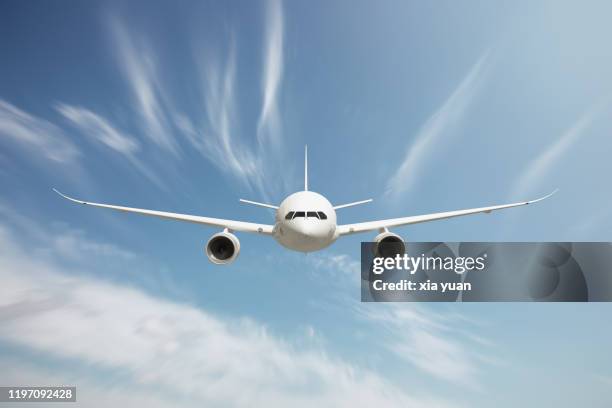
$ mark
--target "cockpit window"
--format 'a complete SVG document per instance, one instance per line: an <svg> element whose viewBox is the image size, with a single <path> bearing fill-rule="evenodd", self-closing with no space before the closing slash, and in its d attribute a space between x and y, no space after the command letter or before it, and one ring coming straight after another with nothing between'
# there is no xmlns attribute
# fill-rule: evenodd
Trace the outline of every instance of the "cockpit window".
<svg viewBox="0 0 612 408"><path fill-rule="evenodd" d="M326 214L324 212L318 211L306 211L308 212L300 211L290 211L290 212L286 214L285 218L286 220L290 220L298 218L304 218L317 219L326 220L327 218Z"/></svg>

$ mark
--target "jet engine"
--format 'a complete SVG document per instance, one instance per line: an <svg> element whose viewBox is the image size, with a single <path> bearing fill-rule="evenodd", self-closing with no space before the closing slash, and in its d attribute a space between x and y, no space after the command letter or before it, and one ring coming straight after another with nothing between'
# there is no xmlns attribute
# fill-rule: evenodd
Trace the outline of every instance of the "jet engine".
<svg viewBox="0 0 612 408"><path fill-rule="evenodd" d="M228 264L234 261L239 254L240 248L240 243L237 237L233 234L226 231L223 231L212 236L206 244L205 251L210 261L215 264Z"/></svg>
<svg viewBox="0 0 612 408"><path fill-rule="evenodd" d="M406 247L402 237L396 234L392 233L388 231L384 231L375 237L374 253L376 257L395 257L397 254L402 255L406 252Z"/></svg>

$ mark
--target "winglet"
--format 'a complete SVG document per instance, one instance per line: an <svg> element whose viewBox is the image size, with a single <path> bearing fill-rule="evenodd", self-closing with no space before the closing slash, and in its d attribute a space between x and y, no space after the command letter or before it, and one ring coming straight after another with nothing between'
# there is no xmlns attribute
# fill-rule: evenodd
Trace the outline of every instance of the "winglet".
<svg viewBox="0 0 612 408"><path fill-rule="evenodd" d="M558 187L557 189L556 189L550 193L540 198L526 202L526 204L528 204L538 202L546 199L550 197L559 191Z"/></svg>
<svg viewBox="0 0 612 408"><path fill-rule="evenodd" d="M54 188L52 188L52 190L62 197L70 201L77 202L75 203L87 204L87 202L81 201L67 196L56 189Z"/></svg>

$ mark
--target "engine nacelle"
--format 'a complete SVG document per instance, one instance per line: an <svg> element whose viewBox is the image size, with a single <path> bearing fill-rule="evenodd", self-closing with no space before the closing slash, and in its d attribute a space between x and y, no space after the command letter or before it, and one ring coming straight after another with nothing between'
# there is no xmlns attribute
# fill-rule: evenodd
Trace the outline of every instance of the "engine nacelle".
<svg viewBox="0 0 612 408"><path fill-rule="evenodd" d="M377 257L394 257L399 254L399 255L403 255L406 251L406 247L402 237L389 231L385 231L376 236L374 240L375 243L374 248L374 255Z"/></svg>
<svg viewBox="0 0 612 408"><path fill-rule="evenodd" d="M240 251L240 243L238 239L234 234L225 231L213 235L206 244L205 251L210 261L215 264L228 264L234 261L237 257Z"/></svg>

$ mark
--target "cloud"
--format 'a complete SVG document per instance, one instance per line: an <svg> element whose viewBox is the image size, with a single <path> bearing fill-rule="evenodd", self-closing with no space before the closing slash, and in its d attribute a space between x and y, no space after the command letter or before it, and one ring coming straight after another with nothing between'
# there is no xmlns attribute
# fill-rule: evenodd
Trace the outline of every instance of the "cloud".
<svg viewBox="0 0 612 408"><path fill-rule="evenodd" d="M252 189L257 189L264 192L263 181L263 165L261 160L254 152L239 136L239 120L236 110L235 92L236 80L236 54L234 42L232 40L228 53L226 63L222 67L212 59L202 64L204 101L206 113L206 130L198 130L188 118L184 116L177 118L177 125L201 153L222 171L235 177Z"/></svg>
<svg viewBox="0 0 612 408"><path fill-rule="evenodd" d="M105 408L113 406L125 406L155 408L164 408L177 406L176 398L163 399L147 390L137 390L125 384L115 384L112 388L101 382L96 382L82 377L75 373L59 372L46 367L29 364L18 358L2 356L0 360L0 364L3 368L0 372L0 383L7 384L42 384L49 385L53 384L76 385L77 389L77 403L64 403L58 402L52 403L53 407L62 408L78 407L97 408Z"/></svg>
<svg viewBox="0 0 612 408"><path fill-rule="evenodd" d="M27 238L31 253L44 254L51 254L55 257L59 257L66 260L83 262L87 263L96 258L110 258L128 260L136 259L136 254L109 243L96 241L87 236L84 231L73 229L63 225L55 225L53 229L46 229L30 218L24 216L4 202L0 201L0 217L12 230L20 231L14 235Z"/></svg>
<svg viewBox="0 0 612 408"><path fill-rule="evenodd" d="M334 254L327 253L323 254L314 254L308 260L316 267L334 271L338 271L347 274L353 275L359 272L361 268L360 266L360 262L345 254Z"/></svg>
<svg viewBox="0 0 612 408"><path fill-rule="evenodd" d="M92 138L100 143L125 157L135 168L151 181L160 187L166 189L166 187L159 177L148 167L139 160L136 155L141 149L137 139L119 130L106 119L100 115L82 107L72 106L60 103L55 108L78 129L85 135Z"/></svg>
<svg viewBox="0 0 612 408"><path fill-rule="evenodd" d="M263 94L263 103L258 123L257 132L259 143L264 145L267 140L274 146L278 146L281 141L281 124L278 103L279 91L283 74L283 45L284 39L283 26L284 26L282 5L280 1L276 0L269 0L267 10L265 61L262 80Z"/></svg>
<svg viewBox="0 0 612 408"><path fill-rule="evenodd" d="M262 80L263 99L257 126L257 145L249 144L247 140L240 137L240 123L235 96L236 89L236 43L232 35L226 61L223 66L217 62L220 58L208 58L206 62L202 63L204 100L207 117L206 130L200 131L185 116L177 118L177 125L209 160L219 168L240 180L253 190L257 191L268 200L278 192L266 182L271 179L268 175L274 172L274 178L280 178L286 188L286 171L282 172L280 161L282 157L281 119L278 104L278 96L282 79L283 67L283 14L281 1L272 0L267 3L264 63Z"/></svg>
<svg viewBox="0 0 612 408"><path fill-rule="evenodd" d="M523 195L539 185L545 177L559 162L575 143L581 139L601 110L601 106L596 106L586 112L559 138L531 161L516 181L513 191L513 197L518 197Z"/></svg>
<svg viewBox="0 0 612 408"><path fill-rule="evenodd" d="M164 100L168 99L157 76L155 60L147 45L144 41L136 41L133 37L117 19L110 19L110 26L116 52L116 57L127 83L130 88L138 111L143 121L142 126L143 133L157 145L177 156L179 155L179 147L174 138L167 116Z"/></svg>
<svg viewBox="0 0 612 408"><path fill-rule="evenodd" d="M53 162L65 164L72 164L78 159L80 152L76 146L72 143L61 129L49 121L34 116L1 99L0 100L0 134L7 140L11 140L19 145L23 148L27 149L38 157L42 156Z"/></svg>
<svg viewBox="0 0 612 408"><path fill-rule="evenodd" d="M349 286L354 288L359 286L361 278L361 265L359 261L346 254L341 254L325 252L312 253L307 259L308 263L314 267L309 269L315 279L325 282L330 282L340 288L345 288Z"/></svg>
<svg viewBox="0 0 612 408"><path fill-rule="evenodd" d="M175 124L195 147L217 167L224 172L236 178L253 190L258 192L267 200L278 192L274 186L279 183L268 183L272 177L283 181L283 187L287 187L286 170L281 164L282 156L281 120L278 104L278 99L283 69L283 21L282 6L279 1L269 1L267 8L264 65L262 81L263 95L262 105L257 127L257 143L251 143L241 135L241 121L237 114L238 106L236 99L236 73L237 65L236 44L233 34L230 39L225 63L220 63L221 58L207 58L200 61L206 120L205 126L199 126L184 115L175 115Z"/></svg>
<svg viewBox="0 0 612 408"><path fill-rule="evenodd" d="M281 180L283 187L287 187L286 170L279 162L282 158L281 120L278 104L278 98L283 72L283 16L281 2L272 0L267 4L264 62L262 81L262 106L255 131L246 133L257 133L252 141L242 135L241 123L236 95L237 91L236 75L237 63L236 43L234 35L230 36L227 54L221 57L200 53L195 55L196 65L200 67L201 85L205 115L204 119L187 115L173 108L157 74L155 60L145 41L137 41L117 19L110 19L110 26L117 49L117 59L131 90L144 123L143 131L158 145L178 154L178 145L171 135L171 130L176 130L198 151L220 170L238 180L253 191L257 191L266 199L275 194L279 183L265 183L272 178L266 176L274 171L274 177Z"/></svg>
<svg viewBox="0 0 612 408"><path fill-rule="evenodd" d="M430 157L441 144L448 143L449 139L443 139L460 124L464 117L468 108L480 90L489 58L487 52L473 65L469 72L459 85L446 100L442 106L430 117L421 128L407 151L403 160L387 184L385 195L398 195L407 191L414 186Z"/></svg>
<svg viewBox="0 0 612 408"><path fill-rule="evenodd" d="M357 314L371 323L382 326L383 330L377 330L379 340L392 353L421 370L439 379L476 389L480 387L478 377L480 371L479 362L492 362L496 360L474 352L474 349L482 350L492 346L488 340L477 337L473 337L464 333L465 320L460 320L461 325L456 325L454 317L450 318L436 313L430 308L425 308L415 304L389 303L381 304L376 308L369 308L360 303L356 305L355 310Z"/></svg>
<svg viewBox="0 0 612 408"><path fill-rule="evenodd" d="M135 254L111 244L98 242L87 239L83 231L75 230L69 230L54 237L52 243L55 253L60 254L67 258L83 260L91 259L91 257L105 257L114 258L135 259Z"/></svg>
<svg viewBox="0 0 612 408"><path fill-rule="evenodd" d="M0 318L3 329L0 333L1 340L36 352L35 356L44 355L63 363L56 367L54 378L60 378L76 367L86 375L79 376L78 383L95 383L96 373L102 372L109 394L117 391L112 384L122 383L119 391L142 396L143 389L150 389L149 396L167 400L180 395L175 403L184 405L243 406L388 406L435 407L452 406L437 398L413 397L375 373L330 356L322 349L294 345L270 333L266 327L246 317L219 317L197 307L156 297L138 290L86 276L76 271L69 273L56 261L29 256L29 250L14 239L16 231L0 223ZM3 372L14 372L15 366L3 366ZM17 367L24 365L15 357Z"/></svg>
<svg viewBox="0 0 612 408"><path fill-rule="evenodd" d="M372 342L383 345L389 352L424 372L438 379L476 389L480 387L479 376L483 363L499 363L499 359L484 353L495 346L491 341L481 336L475 335L469 330L473 323L461 315L436 313L433 309L416 304L394 303L379 303L372 308L370 304L358 302L336 290L333 297L342 304L343 312L347 309L352 310L357 318L368 323L368 332L375 333ZM353 288L361 283L361 272L360 262L345 254L314 254L308 261L318 269L326 270L325 282L336 282L340 288ZM330 272L334 274L333 279L329 279Z"/></svg>
<svg viewBox="0 0 612 408"><path fill-rule="evenodd" d="M124 134L111 125L107 120L87 109L63 104L59 104L55 107L64 117L68 119L81 130L84 134L97 140L108 147L124 155L130 155L139 150L139 144L133 137Z"/></svg>

